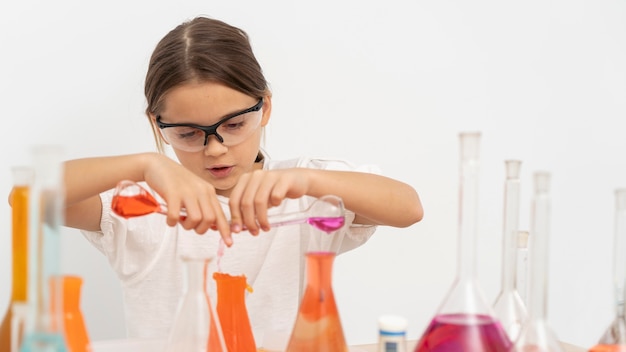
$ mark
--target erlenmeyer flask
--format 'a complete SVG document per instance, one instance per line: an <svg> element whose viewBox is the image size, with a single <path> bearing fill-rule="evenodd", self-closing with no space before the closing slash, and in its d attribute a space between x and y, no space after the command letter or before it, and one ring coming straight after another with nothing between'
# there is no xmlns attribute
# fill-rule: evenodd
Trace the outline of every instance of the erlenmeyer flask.
<svg viewBox="0 0 626 352"><path fill-rule="evenodd" d="M480 133L460 133L461 152L460 165L460 196L457 275L452 287L432 320L419 340L414 352L439 351L509 351L512 344L506 333L495 316L491 306L485 299L476 277L476 235L478 172Z"/></svg>
<svg viewBox="0 0 626 352"><path fill-rule="evenodd" d="M167 352L227 352L220 324L207 293L207 281L209 258L193 258L185 257L182 258L186 271L186 287L171 330L166 349Z"/></svg>
<svg viewBox="0 0 626 352"><path fill-rule="evenodd" d="M523 323L526 318L526 309L516 288L516 274L518 234L520 179L519 177L521 162L517 160L505 160L506 170L503 228L502 263L502 275L501 290L495 301L493 306L495 314L504 329L507 333L511 342L515 340Z"/></svg>
<svg viewBox="0 0 626 352"><path fill-rule="evenodd" d="M332 270L335 257L335 252L306 252L307 283L304 295L300 305L298 315L285 352L347 352L348 348L344 335L332 287Z"/></svg>
<svg viewBox="0 0 626 352"><path fill-rule="evenodd" d="M515 351L524 352L550 352L564 351L547 322L547 310L548 254L550 215L550 198L549 194L550 174L546 172L535 172L534 177L534 190L530 238L530 261L528 309L528 317L524 323L515 344Z"/></svg>
<svg viewBox="0 0 626 352"><path fill-rule="evenodd" d="M62 159L62 147L55 145L39 145L32 149L34 173L34 180L29 201L29 233L28 240L29 244L28 283L28 313L23 341L20 347L20 352L66 352L67 348L63 334L63 322L61 312L51 308L60 306L60 302L52 302L53 298L60 301L62 293L56 293L52 294L51 289L60 290L61 285L50 285L51 281L59 279L60 267L60 234L64 216L64 191Z"/></svg>
<svg viewBox="0 0 626 352"><path fill-rule="evenodd" d="M58 302L61 304L60 309L61 316L62 314L64 335L69 352L86 352L91 351L90 342L85 322L80 305L80 299L81 289L83 281L81 277L72 275L63 275L51 281L50 285L61 285L60 289L52 287L51 292L53 295L59 293L63 295L60 300L53 298L52 302ZM53 306L53 310L60 308Z"/></svg>
<svg viewBox="0 0 626 352"><path fill-rule="evenodd" d="M217 292L217 312L228 351L256 352L256 345L252 331L245 302L245 292L249 287L247 283L245 275L234 276L226 273L215 272L212 277L216 280Z"/></svg>
<svg viewBox="0 0 626 352"><path fill-rule="evenodd" d="M617 351L626 352L626 334L625 297L626 291L625 287L626 281L626 189L616 189L615 195L614 234L613 271L613 278L615 301L615 318L595 346L590 349L591 352L612 351Z"/></svg>
<svg viewBox="0 0 626 352"><path fill-rule="evenodd" d="M25 304L27 300L27 281L28 275L27 271L28 259L28 202L29 192L33 179L33 170L29 167L24 166L12 168L13 183L13 189L11 195L12 201L12 283L11 296L7 310L0 326L0 351L10 351L12 336L21 337L18 331L12 332L11 326L13 305L19 302L19 304Z"/></svg>

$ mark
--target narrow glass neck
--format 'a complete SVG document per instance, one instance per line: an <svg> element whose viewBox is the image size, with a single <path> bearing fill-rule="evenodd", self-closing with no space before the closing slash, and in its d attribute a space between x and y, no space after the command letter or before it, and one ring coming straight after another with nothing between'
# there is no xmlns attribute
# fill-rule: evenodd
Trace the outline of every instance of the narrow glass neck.
<svg viewBox="0 0 626 352"><path fill-rule="evenodd" d="M513 160L506 160L506 173L504 203L503 232L503 242L502 261L503 265L502 278L502 290L514 290L516 287L517 242L518 234L519 208L520 188L519 172L521 161Z"/></svg>
<svg viewBox="0 0 626 352"><path fill-rule="evenodd" d="M205 286L206 282L209 259L203 258L183 258L184 263L186 271L186 279L185 288L186 292L206 292Z"/></svg>
<svg viewBox="0 0 626 352"><path fill-rule="evenodd" d="M326 289L331 288L332 282L332 268L335 256L334 252L310 252L306 254L307 262L307 287L315 289Z"/></svg>
<svg viewBox="0 0 626 352"><path fill-rule="evenodd" d="M616 189L615 194L614 247L614 276L613 278L614 282L615 298L616 302L615 306L617 315L623 317L626 315L624 311L625 307L624 303L625 299L626 290L624 286L626 282L626 189Z"/></svg>
<svg viewBox="0 0 626 352"><path fill-rule="evenodd" d="M548 268L550 221L550 206L549 187L550 175L547 173L536 173L534 177L535 186L535 190L532 213L533 217L532 224L532 230L530 238L530 265L529 319L536 321L545 321L547 317Z"/></svg>
<svg viewBox="0 0 626 352"><path fill-rule="evenodd" d="M461 156L460 169L460 193L458 241L458 265L457 272L459 280L472 279L476 277L476 256L477 220L478 194L479 148L480 134L476 133L465 133L460 135Z"/></svg>

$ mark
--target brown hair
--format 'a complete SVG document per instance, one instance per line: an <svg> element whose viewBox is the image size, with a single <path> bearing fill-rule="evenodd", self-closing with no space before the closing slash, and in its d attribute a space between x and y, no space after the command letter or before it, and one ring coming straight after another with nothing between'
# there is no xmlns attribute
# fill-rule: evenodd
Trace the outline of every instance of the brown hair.
<svg viewBox="0 0 626 352"><path fill-rule="evenodd" d="M256 98L261 98L269 93L268 85L261 68L253 53L248 35L242 30L215 19L204 17L197 17L179 25L162 38L154 50L149 63L145 83L145 94L147 101L146 114L158 115L163 108L163 98L171 89L189 82L200 82L207 81L218 82L243 93ZM151 123L158 150L163 153L163 141L156 126Z"/></svg>

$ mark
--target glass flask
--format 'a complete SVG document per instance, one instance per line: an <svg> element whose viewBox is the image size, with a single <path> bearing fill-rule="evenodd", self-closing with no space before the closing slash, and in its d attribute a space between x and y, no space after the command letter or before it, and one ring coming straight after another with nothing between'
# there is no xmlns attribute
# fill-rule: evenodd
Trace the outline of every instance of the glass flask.
<svg viewBox="0 0 626 352"><path fill-rule="evenodd" d="M166 352L226 352L227 350L219 321L211 303L207 290L207 283L209 258L200 258L182 257L186 272L186 281L185 288L167 343Z"/></svg>
<svg viewBox="0 0 626 352"><path fill-rule="evenodd" d="M419 340L414 351L419 352L433 351L437 352L452 351L509 351L513 344L495 316L491 305L485 299L476 277L477 201L480 133L460 133L460 196L457 275L452 287L432 320Z"/></svg>
<svg viewBox="0 0 626 352"><path fill-rule="evenodd" d="M256 345L252 331L245 302L245 296L246 290L251 291L250 285L248 286L245 275L240 275L234 276L226 273L216 272L212 276L216 280L217 292L217 304L216 308L226 345L228 351L256 352Z"/></svg>
<svg viewBox="0 0 626 352"><path fill-rule="evenodd" d="M64 216L64 196L62 159L63 149L57 145L38 145L33 148L31 153L33 158L34 180L29 201L29 222L28 251L29 255L28 272L28 311L23 341L20 347L20 352L66 352L67 348L63 333L63 323L61 311L52 309L53 306L59 307L60 302L52 302L52 299L61 300L61 293L52 294L51 289L60 290L61 284L49 284L55 280L59 280L60 264L60 234Z"/></svg>
<svg viewBox="0 0 626 352"><path fill-rule="evenodd" d="M343 226L345 222L345 210L341 198L331 195L327 195L321 197L312 203L310 207L304 211L284 214L276 214L268 217L272 227L307 223L312 226L325 232L330 233L337 230ZM159 202L147 190L137 183L132 181L124 180L118 183L112 202L112 210L118 215L125 218L128 218L155 213L167 214L167 205ZM181 217L185 217L186 213L185 209L181 209Z"/></svg>
<svg viewBox="0 0 626 352"><path fill-rule="evenodd" d="M511 341L515 340L526 317L526 309L516 287L516 275L519 210L520 184L520 170L521 162L517 160L505 160L506 174L504 196L503 240L502 251L502 277L501 290L493 305L494 311L502 326L507 333Z"/></svg>
<svg viewBox="0 0 626 352"><path fill-rule="evenodd" d="M60 309L60 313L62 317L64 335L67 346L70 352L86 352L91 351L90 342L83 314L80 308L80 299L81 289L83 281L81 277L72 275L61 275L58 280L52 280L51 285L61 285L60 289L51 288L51 294L59 293L62 295L60 300L52 298L52 302L58 302L61 304ZM52 310L59 309L53 305Z"/></svg>
<svg viewBox="0 0 626 352"><path fill-rule="evenodd" d="M13 317L13 307L16 303L23 304L27 302L28 252L28 203L29 191L33 181L33 172L32 168L25 166L20 166L11 168L13 180L13 187L11 195L12 209L12 280L11 295L7 310L0 326L0 351L10 351L11 347L12 335L19 338L20 334L17 331L13 332L11 328Z"/></svg>
<svg viewBox="0 0 626 352"><path fill-rule="evenodd" d="M534 177L534 190L530 237L529 289L528 306L528 317L523 325L518 338L515 342L515 351L534 352L550 352L564 351L549 325L547 321L548 263L550 223L550 214L551 208L549 191L550 181L550 174L546 172L535 172Z"/></svg>
<svg viewBox="0 0 626 352"><path fill-rule="evenodd" d="M306 252L307 280L306 288L290 338L285 352L349 352L344 335L332 287L332 272L335 256L335 252Z"/></svg>
<svg viewBox="0 0 626 352"><path fill-rule="evenodd" d="M591 352L612 351L622 351L626 352L626 327L625 306L624 302L626 291L625 287L626 281L626 189L616 189L615 194L614 234L613 259L613 278L615 305L615 315L614 319L599 340L597 345L593 346L590 350Z"/></svg>

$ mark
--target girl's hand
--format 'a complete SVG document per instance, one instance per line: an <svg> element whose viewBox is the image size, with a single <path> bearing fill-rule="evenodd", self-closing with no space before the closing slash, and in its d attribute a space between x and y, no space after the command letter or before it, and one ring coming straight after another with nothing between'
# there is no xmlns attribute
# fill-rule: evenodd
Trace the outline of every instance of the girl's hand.
<svg viewBox="0 0 626 352"><path fill-rule="evenodd" d="M199 234L204 234L210 229L218 230L227 246L232 246L232 239L230 227L218 200L215 189L212 185L199 177L181 165L175 162L166 156L157 155L148 165L144 171L144 179L164 200L168 206L167 217L167 224L172 227L177 223L181 224L183 228L195 231ZM186 208L187 216L181 219L180 214L181 208Z"/></svg>
<svg viewBox="0 0 626 352"><path fill-rule="evenodd" d="M258 235L260 230L269 231L270 227L267 215L267 210L272 207L277 206L286 198L298 198L306 194L309 184L306 169L292 168L293 169L270 170L256 170L242 175L230 195L229 203L231 214L231 231L237 233L245 226L252 235Z"/></svg>

